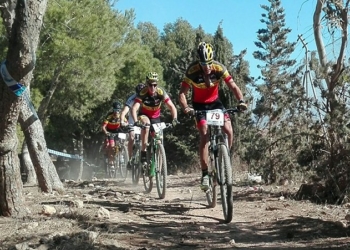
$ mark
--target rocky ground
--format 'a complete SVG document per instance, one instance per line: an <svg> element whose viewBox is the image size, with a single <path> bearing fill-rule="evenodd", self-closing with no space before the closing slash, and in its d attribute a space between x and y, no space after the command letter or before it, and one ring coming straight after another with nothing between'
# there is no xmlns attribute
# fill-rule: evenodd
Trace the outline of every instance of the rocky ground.
<svg viewBox="0 0 350 250"><path fill-rule="evenodd" d="M267 186L243 182L235 184L233 196L235 211L233 221L228 224L222 223L223 216L220 201L215 208L207 208L205 195L199 188L199 174L181 174L169 176L167 195L163 200L158 199L156 188L148 195L143 192L142 179L138 186L132 185L130 178L123 182L116 180L94 178L93 180L81 182L67 181L65 194L45 194L38 192L38 187L25 187L26 206L30 214L24 218L8 218L0 217L0 249L66 249L115 249L234 249L350 249L348 221L350 204L339 206L294 200L293 195L298 191L299 185Z"/></svg>

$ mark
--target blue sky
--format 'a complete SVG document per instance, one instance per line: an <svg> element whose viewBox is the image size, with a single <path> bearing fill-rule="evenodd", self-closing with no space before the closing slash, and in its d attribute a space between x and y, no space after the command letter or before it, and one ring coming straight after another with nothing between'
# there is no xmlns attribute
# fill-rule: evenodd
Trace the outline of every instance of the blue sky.
<svg viewBox="0 0 350 250"><path fill-rule="evenodd" d="M230 41L233 45L234 53L237 54L244 49L248 50L245 59L249 61L250 65L251 75L257 77L260 71L256 68L259 62L253 58L252 53L258 48L253 44L257 39L257 30L266 27L260 21L262 13L267 13L261 7L262 4L269 5L268 0L118 0L115 5L115 8L120 11L134 9L136 14L135 25L140 22L151 22L157 27L159 31L163 30L165 24L169 23L173 23L179 18L186 20L196 29L200 24L207 33L214 34L221 21L224 34ZM310 51L315 49L312 25L312 20L313 14L316 4L316 0L282 0L282 5L285 10L286 18L286 27L293 29L288 38L289 41L296 41L300 33L307 43ZM299 41L296 51L293 55L298 62L301 62L305 56L305 51Z"/></svg>

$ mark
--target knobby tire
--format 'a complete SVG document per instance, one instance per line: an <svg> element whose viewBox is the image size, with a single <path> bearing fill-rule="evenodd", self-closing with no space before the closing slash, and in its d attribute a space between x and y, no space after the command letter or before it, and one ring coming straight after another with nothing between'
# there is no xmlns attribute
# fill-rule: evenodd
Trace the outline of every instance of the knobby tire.
<svg viewBox="0 0 350 250"><path fill-rule="evenodd" d="M232 182L232 169L230 161L230 159L226 145L225 145L220 144L218 150L218 166L221 171L219 171L220 173L220 187L222 207L224 216L224 220L226 224L232 221L233 213L233 205Z"/></svg>
<svg viewBox="0 0 350 250"><path fill-rule="evenodd" d="M163 144L158 144L158 146L156 154L156 183L158 195L160 199L164 199L166 194L167 184L166 179L167 181L167 164L165 150Z"/></svg>

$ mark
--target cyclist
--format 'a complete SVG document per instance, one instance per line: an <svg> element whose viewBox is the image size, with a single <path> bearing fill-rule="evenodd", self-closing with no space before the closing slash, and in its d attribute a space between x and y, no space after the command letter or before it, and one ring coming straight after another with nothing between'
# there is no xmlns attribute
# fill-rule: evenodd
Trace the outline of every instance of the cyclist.
<svg viewBox="0 0 350 250"><path fill-rule="evenodd" d="M135 101L137 94L139 94L142 89L146 87L147 86L143 83L139 83L135 88L135 93L130 96L129 97L125 103L124 106L123 110L121 112L121 121L126 120L125 117L132 107ZM130 157L132 154L134 138L134 129L132 125L134 122L133 118L131 114L129 114L127 123L124 122L120 125L125 126L129 124L128 133L129 131L128 146L128 152ZM132 159L130 159L128 164L128 168L130 168L130 160Z"/></svg>
<svg viewBox="0 0 350 250"><path fill-rule="evenodd" d="M108 113L103 122L102 126L102 130L106 136L105 144L106 148L107 158L108 156L108 162L112 169L113 168L114 168L115 163L114 162L114 156L115 138L109 133L116 133L120 132L121 124L121 118L120 113L122 106L119 102L114 102L112 106L113 107L113 111ZM106 174L107 172L107 165L106 167ZM127 122L127 119L123 121Z"/></svg>
<svg viewBox="0 0 350 250"><path fill-rule="evenodd" d="M190 64L187 69L180 88L179 95L179 102L185 114L193 114L193 110L202 110L225 109L219 98L219 83L223 80L239 102L239 108L242 112L248 108L243 98L243 95L240 89L233 80L231 75L228 72L225 66L219 62L214 60L214 51L212 45L204 42L200 42L197 49L198 59ZM205 115L198 114L196 117L196 121L200 136L199 150L201 170L202 170L201 189L205 191L209 188L208 164L208 152L209 138L205 116ZM225 120L223 128L228 137L229 148L231 148L233 144L233 131L228 113L224 118ZM192 99L191 99L193 108L189 107L187 102L186 95L191 87L192 91Z"/></svg>
<svg viewBox="0 0 350 250"><path fill-rule="evenodd" d="M149 72L146 77L146 84L147 86L140 91L135 100L131 113L134 120L138 124L149 124L160 123L160 118L161 104L163 101L170 110L173 119L172 123L174 127L178 123L177 118L177 112L176 108L168 95L162 87L158 87L158 74L155 72ZM141 159L142 165L147 165L147 155L146 153L148 140L149 130L148 126L141 131L141 138L142 142L141 151ZM136 112L139 111L139 114Z"/></svg>

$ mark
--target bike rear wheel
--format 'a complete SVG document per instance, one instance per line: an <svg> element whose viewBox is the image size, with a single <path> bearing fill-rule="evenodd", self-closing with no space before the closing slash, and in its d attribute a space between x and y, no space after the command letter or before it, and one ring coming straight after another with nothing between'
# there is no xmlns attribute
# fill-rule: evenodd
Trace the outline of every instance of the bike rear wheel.
<svg viewBox="0 0 350 250"><path fill-rule="evenodd" d="M127 176L127 164L129 160L127 148L125 145L121 145L119 149L118 155L118 159L116 159L119 163L119 171L120 177L124 182Z"/></svg>
<svg viewBox="0 0 350 250"><path fill-rule="evenodd" d="M217 182L217 175L215 171L215 163L214 154L211 152L209 152L209 163L211 167L211 169L213 169L209 175L209 188L206 192L206 197L208 205L209 208L213 208L216 206L217 202L217 188L216 190Z"/></svg>
<svg viewBox="0 0 350 250"><path fill-rule="evenodd" d="M164 199L166 194L167 182L166 184L167 176L167 164L165 150L163 144L158 144L158 146L157 151L155 156L156 162L155 161L156 167L156 183L158 195L160 199Z"/></svg>
<svg viewBox="0 0 350 250"><path fill-rule="evenodd" d="M233 205L232 182L232 169L230 161L230 159L226 145L219 145L218 152L218 163L219 173L217 174L220 174L219 179L221 198L223 212L224 218L225 223L228 223L232 221L233 213Z"/></svg>
<svg viewBox="0 0 350 250"><path fill-rule="evenodd" d="M136 185L139 183L139 180L141 172L140 152L140 148L138 145L134 150L133 155L133 159L131 163L132 173L132 183Z"/></svg>

